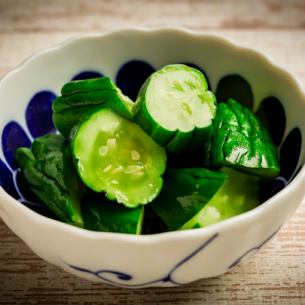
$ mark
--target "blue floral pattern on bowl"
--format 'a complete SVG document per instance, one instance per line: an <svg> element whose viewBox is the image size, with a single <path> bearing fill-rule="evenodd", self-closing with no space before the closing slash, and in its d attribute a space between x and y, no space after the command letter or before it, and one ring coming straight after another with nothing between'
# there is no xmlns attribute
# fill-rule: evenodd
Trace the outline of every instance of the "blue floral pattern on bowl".
<svg viewBox="0 0 305 305"><path fill-rule="evenodd" d="M132 283L136 278L132 275L121 271L106 269L92 270L64 262L65 265L78 272L87 274L91 275L93 279L98 279L102 282L106 283L115 284L122 287L137 288L144 288L156 284L168 283L171 286L177 286L185 284L175 280L174 273L181 267L193 258L198 254L203 251L211 244L216 240L219 235L220 234L216 233L209 238L187 256L177 263L174 266L169 272L162 277L143 283ZM253 255L259 251L263 246L275 236L277 232L281 229L282 225L280 225L275 231L262 242L258 245L253 247L246 251L235 260L228 266L228 270L232 269L241 263L248 257Z"/></svg>
<svg viewBox="0 0 305 305"><path fill-rule="evenodd" d="M2 131L2 149L5 160L0 160L0 184L6 192L37 213L53 218L55 217L40 203L34 201L22 184L15 160L16 148L23 146L30 147L32 139L55 131L52 119L52 102L58 96L53 92L46 90L41 90L33 95L25 111L25 118L28 131L24 130L18 122L14 121L7 122ZM261 102L257 112L258 116L269 126L271 137L278 148L281 167L281 175L270 182L263 184L261 188L261 200L265 201L285 187L295 176L298 172L298 166L302 143L302 135L300 130L297 126L288 132L285 140L283 137L286 126L286 120L285 111L279 99L268 95ZM156 69L150 64L140 60L133 60L124 64L116 74L116 82L125 94L134 99L145 80ZM218 82L216 94L219 101L224 101L229 97L234 97L249 107L253 108L253 94L250 83L242 76L236 74L224 75ZM128 286L141 287L160 282L169 282L174 285L178 285L172 274L182 265L188 261L215 240L219 234L215 234L189 255L176 264L164 277L139 285L128 284ZM131 281L133 276L120 271L108 270L91 270L81 267L72 265L67 262L70 267L80 272L89 273L106 282L121 284L104 276L109 273L122 281ZM233 262L229 267L233 267L241 262L244 257L260 249L278 230L262 243L248 250ZM81 71L71 79L75 80L92 78L104 75L99 71ZM210 85L208 76L202 68L192 63L187 64L198 68L205 74Z"/></svg>
<svg viewBox="0 0 305 305"><path fill-rule="evenodd" d="M143 283L133 284L134 276L120 271L105 269L98 270L94 271L74 265L66 263L69 267L79 272L90 274L103 282L119 285L123 287L143 288L147 286L150 286L154 284L163 283L168 283L174 286L182 285L185 283L180 283L175 280L174 274L181 266L185 264L189 261L200 252L209 246L218 236L217 232L205 241L191 253L173 266L167 274L160 278ZM119 282L109 278L109 276L115 277Z"/></svg>

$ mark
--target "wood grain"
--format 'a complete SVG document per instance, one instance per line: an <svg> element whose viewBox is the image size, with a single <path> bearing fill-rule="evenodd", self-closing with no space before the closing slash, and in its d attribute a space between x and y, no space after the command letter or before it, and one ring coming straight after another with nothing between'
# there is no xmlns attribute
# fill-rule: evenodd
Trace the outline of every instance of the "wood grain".
<svg viewBox="0 0 305 305"><path fill-rule="evenodd" d="M219 29L228 28L241 29L250 28L260 29L264 28L281 29L305 29L304 1L292 0L281 1L267 0L246 1L240 0L225 1L217 0L212 1L206 0L170 0L166 1L160 0L152 0L148 1L138 0L125 1L121 0L103 1L93 0L89 1L75 0L56 0L50 1L32 0L24 2L23 0L1 0L0 5L1 16L0 27L1 31L31 32L36 31L59 31L64 32L73 30L82 31L93 31L116 27L123 27L133 25L144 25L148 26L161 25L179 25L191 28Z"/></svg>
<svg viewBox="0 0 305 305"><path fill-rule="evenodd" d="M98 1L64 0L44 1L0 0L0 78L32 53L60 42L79 33L95 32L137 25L144 26L177 25L226 36L241 43L269 54L278 62L285 66L305 84L305 1L276 1L272 0L246 1L239 0L227 1L188 1L184 0L118 1ZM0 304L6 305L13 304L110 304L184 304L188 305L211 304L221 305L236 304L305 304L305 201L276 236L261 252L246 263L219 277L203 280L182 287L167 289L153 289L131 290L118 288L107 285L92 283L73 277L46 263L36 256L0 220Z"/></svg>

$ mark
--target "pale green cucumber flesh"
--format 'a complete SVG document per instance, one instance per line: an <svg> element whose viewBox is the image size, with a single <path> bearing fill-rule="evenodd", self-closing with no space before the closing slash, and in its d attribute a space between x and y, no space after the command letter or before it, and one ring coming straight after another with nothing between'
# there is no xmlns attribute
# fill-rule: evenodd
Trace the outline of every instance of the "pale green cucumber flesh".
<svg viewBox="0 0 305 305"><path fill-rule="evenodd" d="M73 152L79 174L84 183L93 190L97 192L105 192L108 199L116 200L128 207L135 207L141 204L146 204L153 200L160 192L162 185L162 175L165 169L166 163L166 157L165 150L153 141L139 126L128 120L120 116L108 108L100 110L92 115L88 120L81 124L74 137L72 147Z"/></svg>
<svg viewBox="0 0 305 305"><path fill-rule="evenodd" d="M256 207L260 203L258 195L260 178L234 170L233 169L225 168L221 170L229 175L227 182L222 186L209 202L205 205L203 209L181 227L180 229L189 229L206 227L250 210Z"/></svg>
<svg viewBox="0 0 305 305"><path fill-rule="evenodd" d="M223 173L208 170L201 168L183 168L177 169L168 170L164 178L164 186L159 196L149 205L154 211L164 222L167 226L169 230L177 230L186 222L199 212L209 201L227 179L227 175Z"/></svg>
<svg viewBox="0 0 305 305"><path fill-rule="evenodd" d="M216 108L213 102L211 102L211 92L207 91L205 86L206 82L203 76L195 69L182 65L171 65L163 68L152 76L146 90L146 102L147 108L153 119L165 129L175 131L177 129L184 132L192 131L195 127L202 128L210 125L215 113Z"/></svg>
<svg viewBox="0 0 305 305"><path fill-rule="evenodd" d="M186 136L187 132L191 134L197 129L210 129L214 117L216 113L216 99L212 92L207 90L207 84L203 74L199 71L184 65L169 65L154 73L146 82L137 100L137 107L135 119L141 127L159 143L167 147L168 151L178 152L184 150L190 142L191 135ZM204 142L207 139L200 139Z"/></svg>

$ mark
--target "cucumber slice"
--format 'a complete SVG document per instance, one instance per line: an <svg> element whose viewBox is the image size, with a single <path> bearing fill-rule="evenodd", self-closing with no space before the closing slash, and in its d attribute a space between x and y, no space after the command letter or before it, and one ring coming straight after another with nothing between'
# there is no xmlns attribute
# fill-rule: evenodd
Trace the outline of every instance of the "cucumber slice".
<svg viewBox="0 0 305 305"><path fill-rule="evenodd" d="M107 77L101 77L103 78L75 81L70 82L64 85L61 91L62 95L55 100L52 106L53 112L53 121L55 126L63 136L68 137L74 125L78 123L83 115L89 112L94 112L101 108L105 108L109 107L121 115L129 119L133 118L132 111L134 104L127 96L123 95L120 89L116 87L114 83Z"/></svg>
<svg viewBox="0 0 305 305"><path fill-rule="evenodd" d="M84 183L91 189L97 192L106 192L107 199L116 200L128 207L136 207L141 204L146 204L152 201L159 193L162 187L162 180L161 176L165 170L166 164L166 154L164 149L157 144L136 124L120 116L111 110L106 108L98 111L90 116L72 131L72 150L78 172Z"/></svg>
<svg viewBox="0 0 305 305"><path fill-rule="evenodd" d="M164 185L160 195L149 205L164 222L167 226L169 230L176 230L198 213L202 209L218 190L222 185L228 176L223 173L200 168L190 168L186 169L174 169L167 171L167 172L164 178Z"/></svg>
<svg viewBox="0 0 305 305"><path fill-rule="evenodd" d="M257 177L236 171L228 168L225 168L221 170L228 175L228 179L225 183L208 203L191 219L182 226L181 229L188 229L205 227L245 212L254 208L260 203L258 195L260 179Z"/></svg>
<svg viewBox="0 0 305 305"><path fill-rule="evenodd" d="M277 151L266 128L260 120L248 108L243 106L233 99L229 99L227 103L221 103L218 105L217 114L214 125L214 132L211 149L211 160L213 165L218 166L227 166L265 178L271 179L279 175L280 170Z"/></svg>
<svg viewBox="0 0 305 305"><path fill-rule="evenodd" d="M107 200L105 197L100 195L100 196L87 197L83 200L82 207L82 214L84 222L84 228L95 231L108 232L112 232L132 234L141 234L143 223L144 205L133 209L127 208L115 202Z"/></svg>
<svg viewBox="0 0 305 305"><path fill-rule="evenodd" d="M212 121L216 113L216 100L214 94L208 90L208 86L205 77L200 71L182 64L175 64L166 66L160 70L152 74L142 87L136 102L136 106L134 110L135 116L135 120L143 129L147 133L153 137L157 143L166 147L169 151L179 153L186 149L192 141L193 133L199 130L196 135L202 135L197 140L203 143L209 140L212 130Z"/></svg>

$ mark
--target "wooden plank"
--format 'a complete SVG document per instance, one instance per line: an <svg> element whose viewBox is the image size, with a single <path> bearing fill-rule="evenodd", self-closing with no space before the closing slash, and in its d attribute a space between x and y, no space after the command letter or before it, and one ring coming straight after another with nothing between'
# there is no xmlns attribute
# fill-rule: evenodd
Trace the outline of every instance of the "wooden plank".
<svg viewBox="0 0 305 305"><path fill-rule="evenodd" d="M260 29L264 28L279 29L305 29L305 6L304 1L300 0L283 1L279 0L262 0L250 1L236 0L228 1L172 0L167 1L159 0L152 0L148 1L138 0L125 1L121 0L104 1L94 0L87 1L77 0L56 0L50 1L32 0L28 1L20 0L0 0L0 7L1 16L0 23L0 31L17 31L21 32L46 31L96 31L134 25L140 26L171 25L177 25L199 29L230 29Z"/></svg>
<svg viewBox="0 0 305 305"><path fill-rule="evenodd" d="M206 33L220 35L234 40L240 44L263 52L274 58L277 63L286 67L295 75L302 80L305 86L305 65L304 61L305 39L305 30L295 31L285 30L281 31L267 30L262 31L252 30L244 30L240 31L232 30L207 30L201 31L199 28L195 30ZM35 52L54 45L79 34L79 32L75 31L60 33L54 32L36 33L0 33L0 78L5 73L22 62L26 58ZM87 34L85 32L81 34Z"/></svg>

